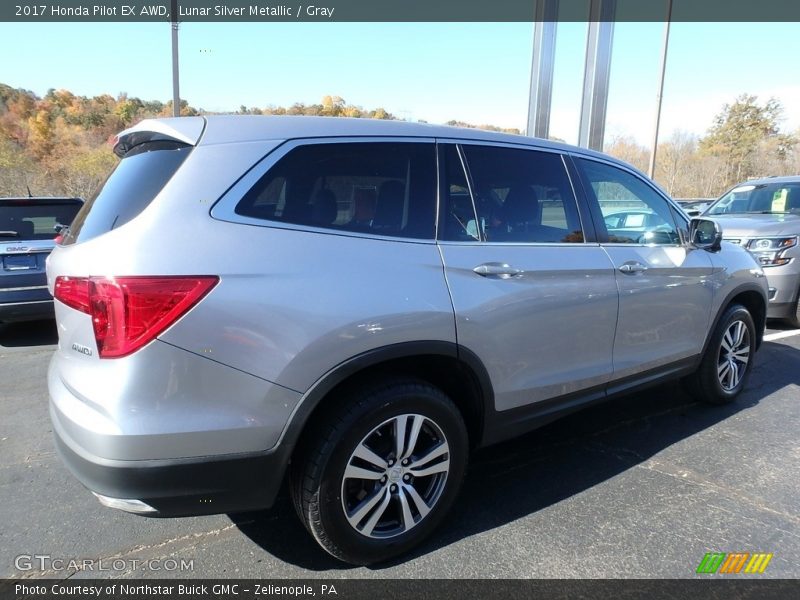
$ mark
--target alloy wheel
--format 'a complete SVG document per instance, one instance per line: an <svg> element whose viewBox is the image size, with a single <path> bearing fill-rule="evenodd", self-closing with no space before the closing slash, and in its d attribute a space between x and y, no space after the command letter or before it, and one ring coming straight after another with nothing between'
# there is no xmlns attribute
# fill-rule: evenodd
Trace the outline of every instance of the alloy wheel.
<svg viewBox="0 0 800 600"><path fill-rule="evenodd" d="M729 392L735 389L741 381L746 371L750 356L751 347L749 330L746 324L740 320L736 320L729 325L724 334L721 341L717 366L717 373L720 384L725 391Z"/></svg>
<svg viewBox="0 0 800 600"><path fill-rule="evenodd" d="M442 429L430 418L417 414L403 414L384 421L365 436L352 452L344 472L341 488L342 505L348 522L356 531L369 538L384 539L401 535L415 527L428 515L442 495L450 468L450 449Z"/></svg>

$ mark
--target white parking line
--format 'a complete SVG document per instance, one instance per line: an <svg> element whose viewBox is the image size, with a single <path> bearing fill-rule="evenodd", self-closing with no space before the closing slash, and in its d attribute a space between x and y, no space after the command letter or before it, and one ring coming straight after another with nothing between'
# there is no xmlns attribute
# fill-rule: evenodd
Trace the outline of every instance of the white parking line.
<svg viewBox="0 0 800 600"><path fill-rule="evenodd" d="M764 341L773 341L793 336L800 335L800 328L795 330L791 330L779 332L768 334L763 337Z"/></svg>

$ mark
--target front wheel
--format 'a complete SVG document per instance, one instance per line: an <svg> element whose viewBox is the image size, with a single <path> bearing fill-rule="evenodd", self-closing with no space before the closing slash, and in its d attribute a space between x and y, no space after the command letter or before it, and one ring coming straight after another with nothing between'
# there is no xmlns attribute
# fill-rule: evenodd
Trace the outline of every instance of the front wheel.
<svg viewBox="0 0 800 600"><path fill-rule="evenodd" d="M729 307L721 317L711 337L698 369L685 380L690 394L700 400L714 404L725 404L734 400L744 387L751 370L756 347L756 331L752 317L747 309L743 306L736 304Z"/></svg>
<svg viewBox="0 0 800 600"><path fill-rule="evenodd" d="M356 564L367 564L382 561L405 552L420 542L438 525L455 499L466 469L468 446L466 429L459 410L445 394L425 382L407 380L387 384L366 386L355 391L342 409L326 418L327 426L319 426L307 441L307 448L293 464L291 491L298 513L316 540L327 552L344 561Z"/></svg>

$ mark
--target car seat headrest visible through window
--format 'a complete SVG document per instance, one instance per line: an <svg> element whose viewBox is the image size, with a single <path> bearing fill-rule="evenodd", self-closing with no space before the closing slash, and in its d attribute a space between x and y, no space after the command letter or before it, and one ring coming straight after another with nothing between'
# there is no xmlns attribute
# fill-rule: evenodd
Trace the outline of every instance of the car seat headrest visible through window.
<svg viewBox="0 0 800 600"><path fill-rule="evenodd" d="M332 224L336 221L338 214L338 207L335 194L330 189L321 189L315 195L312 204L312 223L315 225L327 226Z"/></svg>
<svg viewBox="0 0 800 600"><path fill-rule="evenodd" d="M372 229L377 229L390 230L399 232L402 227L403 214L405 197L405 185L399 181L393 180L385 182L380 186L376 202L375 215L373 220Z"/></svg>

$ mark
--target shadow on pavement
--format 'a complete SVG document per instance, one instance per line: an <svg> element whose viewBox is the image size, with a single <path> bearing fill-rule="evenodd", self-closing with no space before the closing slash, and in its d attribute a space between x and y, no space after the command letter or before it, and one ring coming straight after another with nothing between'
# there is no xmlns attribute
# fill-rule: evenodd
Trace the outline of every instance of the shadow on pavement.
<svg viewBox="0 0 800 600"><path fill-rule="evenodd" d="M51 345L57 344L58 339L56 325L54 320L31 321L5 324L0 324L0 346L7 347L27 347Z"/></svg>
<svg viewBox="0 0 800 600"><path fill-rule="evenodd" d="M641 463L668 447L751 407L786 386L800 384L800 350L791 346L767 342L758 354L755 369L744 393L732 405L712 406L697 403L687 396L677 382L593 406L517 439L478 451L473 458L459 498L443 525L419 548L393 562L371 566L378 570L416 558L460 540L509 523L580 493ZM309 570L345 569L349 567L327 556L300 524L285 494L271 511L232 517L241 531L266 551L285 561Z"/></svg>

